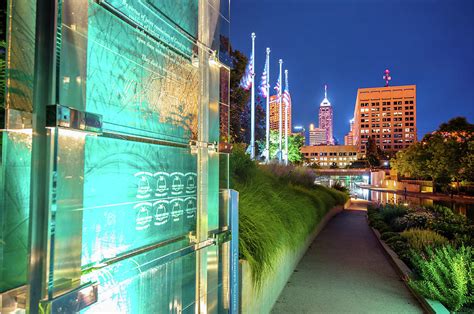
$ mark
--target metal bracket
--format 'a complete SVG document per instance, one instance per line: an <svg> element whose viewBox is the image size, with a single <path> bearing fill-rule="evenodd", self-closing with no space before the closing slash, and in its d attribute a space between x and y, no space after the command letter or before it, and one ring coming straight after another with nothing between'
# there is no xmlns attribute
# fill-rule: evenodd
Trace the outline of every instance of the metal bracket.
<svg viewBox="0 0 474 314"><path fill-rule="evenodd" d="M228 242L232 239L232 235L230 230L225 230L227 231L220 232L213 234L213 238L215 242L216 245L220 245L226 242Z"/></svg>
<svg viewBox="0 0 474 314"><path fill-rule="evenodd" d="M59 127L76 130L97 133L102 133L102 116L98 114L80 111L76 109L57 104L53 105L47 106L46 121L46 127Z"/></svg>
<svg viewBox="0 0 474 314"><path fill-rule="evenodd" d="M87 283L67 293L53 299L49 300L41 301L40 306L40 312L42 309L43 313L73 313L78 312L84 309L97 302L98 298L98 283Z"/></svg>
<svg viewBox="0 0 474 314"><path fill-rule="evenodd" d="M216 142L214 142L210 143L193 140L189 142L189 145L191 149L191 154L197 154L199 148L207 148L209 152L218 152L219 144Z"/></svg>

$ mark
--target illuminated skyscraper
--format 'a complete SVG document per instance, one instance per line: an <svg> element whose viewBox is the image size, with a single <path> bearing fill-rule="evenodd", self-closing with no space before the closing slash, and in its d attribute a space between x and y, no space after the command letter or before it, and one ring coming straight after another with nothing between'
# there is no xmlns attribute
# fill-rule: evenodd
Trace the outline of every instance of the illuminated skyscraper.
<svg viewBox="0 0 474 314"><path fill-rule="evenodd" d="M279 130L279 103L277 95L272 95L274 96L270 96L270 130L277 131ZM291 133L292 127L292 108L291 97L289 101L288 112L288 122L287 120L289 133ZM285 125L285 106L286 105L282 104L282 129L284 133Z"/></svg>
<svg viewBox="0 0 474 314"><path fill-rule="evenodd" d="M353 135L354 119L351 119L350 122L350 131L344 137L344 145L354 145L353 142Z"/></svg>
<svg viewBox="0 0 474 314"><path fill-rule="evenodd" d="M326 130L321 128L317 128L312 124L310 124L309 133L309 145L311 146L322 145L326 145L327 141Z"/></svg>
<svg viewBox="0 0 474 314"><path fill-rule="evenodd" d="M333 110L331 104L327 98L327 85L325 85L325 97L323 100L320 105L319 112L319 127L320 129L324 129L326 132L326 143L324 144L330 145L334 145L333 132Z"/></svg>
<svg viewBox="0 0 474 314"><path fill-rule="evenodd" d="M377 146L384 151L394 153L402 149L406 148L417 140L416 115L416 85L407 85L403 86L390 86L371 88L358 88L354 114L354 124L352 132L353 138L353 145L357 145L362 154L366 153L366 147L369 137L373 138Z"/></svg>

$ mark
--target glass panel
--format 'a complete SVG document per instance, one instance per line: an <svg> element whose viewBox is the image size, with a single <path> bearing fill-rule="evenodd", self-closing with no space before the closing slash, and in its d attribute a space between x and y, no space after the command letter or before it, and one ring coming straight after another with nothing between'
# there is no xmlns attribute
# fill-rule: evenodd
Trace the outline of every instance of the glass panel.
<svg viewBox="0 0 474 314"><path fill-rule="evenodd" d="M0 251L0 292L26 284L27 272L28 240L28 227L29 207L31 160L31 130L20 131L2 132L2 152L0 162Z"/></svg>
<svg viewBox="0 0 474 314"><path fill-rule="evenodd" d="M180 0L178 4L175 0L147 0L143 1L123 0L104 0L104 2L114 10L118 11L121 15L153 37L161 41L171 49L175 49L187 56L190 57L194 48L193 39L197 39L198 7L198 0Z"/></svg>
<svg viewBox="0 0 474 314"><path fill-rule="evenodd" d="M191 58L184 57L122 20L95 3L89 3L89 16L87 70L87 111L103 115L104 129L111 131L146 136L176 142L187 143L197 137L197 113L199 94L199 76L198 69L192 65Z"/></svg>
<svg viewBox="0 0 474 314"><path fill-rule="evenodd" d="M87 38L88 26L88 1L72 0L62 2L62 18L60 66L59 87L59 104L85 111L86 97Z"/></svg>
<svg viewBox="0 0 474 314"><path fill-rule="evenodd" d="M8 17L7 26L6 81L5 116L1 115L0 125L5 125L6 131L0 132L0 293L26 284L27 273L29 209L32 134L31 129L31 121L33 86L35 23L36 1L30 0L10 0L7 4ZM4 106L3 102L0 106L0 111Z"/></svg>
<svg viewBox="0 0 474 314"><path fill-rule="evenodd" d="M163 264L159 264L159 257L165 255L164 249L158 249L117 263L113 265L83 276L84 282L94 281L99 283L99 299L97 303L86 309L80 313L173 313L194 313L195 304L196 268L196 252ZM175 249L179 248L175 245Z"/></svg>
<svg viewBox="0 0 474 314"><path fill-rule="evenodd" d="M99 137L86 137L85 150L83 230L82 265L94 264L141 247L184 235L195 230L197 194L196 156L190 154L188 148L164 146Z"/></svg>
<svg viewBox="0 0 474 314"><path fill-rule="evenodd" d="M6 107L12 109L29 112L32 112L33 82L35 38L35 26L36 0L8 0L8 26L7 41L8 45L7 52L7 86Z"/></svg>
<svg viewBox="0 0 474 314"><path fill-rule="evenodd" d="M230 22L228 16L226 17L225 13L229 11L229 5L228 1L208 0L209 4L209 29L211 48L212 50L217 52L220 61L228 66L231 66L230 51Z"/></svg>

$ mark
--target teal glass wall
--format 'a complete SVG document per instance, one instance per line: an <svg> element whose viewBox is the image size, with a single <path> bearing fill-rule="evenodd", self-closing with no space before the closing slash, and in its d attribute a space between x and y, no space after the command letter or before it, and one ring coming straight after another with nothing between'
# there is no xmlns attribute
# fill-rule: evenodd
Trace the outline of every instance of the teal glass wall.
<svg viewBox="0 0 474 314"><path fill-rule="evenodd" d="M35 35L35 1L18 0L8 2L7 10L9 18L7 22L7 41L8 45L6 58L7 64L6 74L7 88L5 103L0 105L0 133L0 293L24 285L27 280L29 206L32 138L31 134L31 118L32 106Z"/></svg>
<svg viewBox="0 0 474 314"><path fill-rule="evenodd" d="M98 302L81 309L81 313L119 312L124 313L158 313L225 312L228 308L228 244L216 243L215 236L228 228L220 219L227 206L219 196L228 186L228 152L220 149L228 140L229 98L228 38L229 22L229 5L216 0L150 0L142 1L120 0L72 0L57 2L54 57L51 107L47 116L46 141L40 145L46 150L46 160L42 160L46 178L42 186L46 188L46 228L42 231L45 240L41 287L41 309L50 310L54 302L91 283L98 286ZM29 220L31 193L36 187L31 179L38 169L32 167L36 139L32 137L32 112L47 112L33 101L33 87L34 55L39 46L35 41L35 1L9 0L8 89L1 134L2 138L0 165L0 293L11 294L14 288L28 292L31 266L28 227L33 228L40 222Z"/></svg>

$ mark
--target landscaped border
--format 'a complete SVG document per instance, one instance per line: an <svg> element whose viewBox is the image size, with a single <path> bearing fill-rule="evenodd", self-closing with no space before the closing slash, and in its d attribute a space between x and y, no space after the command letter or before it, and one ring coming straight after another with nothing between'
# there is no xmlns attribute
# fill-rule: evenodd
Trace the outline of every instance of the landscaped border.
<svg viewBox="0 0 474 314"><path fill-rule="evenodd" d="M411 288L408 283L408 279L412 276L413 273L410 269L398 256L381 238L380 232L372 227L370 227L377 239L384 252L393 266L396 271L401 277L401 278L414 297L415 297L423 308L425 312L432 314L449 314L450 312L441 302L434 300L428 299L424 297Z"/></svg>

